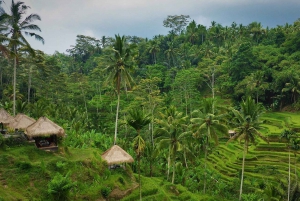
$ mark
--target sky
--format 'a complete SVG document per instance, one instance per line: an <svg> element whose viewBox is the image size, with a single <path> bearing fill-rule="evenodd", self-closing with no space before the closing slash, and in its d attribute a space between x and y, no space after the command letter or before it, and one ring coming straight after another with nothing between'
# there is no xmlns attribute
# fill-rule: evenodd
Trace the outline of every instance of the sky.
<svg viewBox="0 0 300 201"><path fill-rule="evenodd" d="M33 13L39 14L42 20L33 22L41 28L42 32L38 33L46 40L44 45L40 42L36 41L29 37L27 38L33 48L41 50L48 54L52 54L56 51L63 53L72 46L76 44L76 35L84 35L94 37L99 40L103 36L112 37L116 34L142 37L151 39L157 34L166 35L170 29L163 26L163 21L169 15L189 15L191 20L195 20L196 24L201 24L209 27L212 21L215 21L223 26L229 26L234 22L245 25L255 21L260 22L264 28L269 27L274 27L287 23L291 24L300 18L300 0L49 0L22 0L26 5L31 7L25 15L27 16ZM11 0L4 0L5 4L2 6L6 9L9 8Z"/></svg>

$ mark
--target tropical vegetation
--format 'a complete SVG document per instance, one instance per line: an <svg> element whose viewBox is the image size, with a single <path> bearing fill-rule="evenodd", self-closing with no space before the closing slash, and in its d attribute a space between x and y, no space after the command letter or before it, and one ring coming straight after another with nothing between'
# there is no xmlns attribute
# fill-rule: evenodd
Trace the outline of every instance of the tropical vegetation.
<svg viewBox="0 0 300 201"><path fill-rule="evenodd" d="M33 118L46 116L65 128L67 137L60 140L58 153L43 152L27 142L16 142L12 139L0 137L0 182L3 186L0 191L0 200L95 200L99 199L150 200L298 200L300 196L298 155L300 124L299 75L300 20L275 27L264 27L258 22L237 25L234 21L230 26L224 26L214 21L208 26L198 24L187 15L167 16L163 23L165 27L170 29L169 33L148 38L121 35L96 37L77 35L76 43L63 53L56 52L50 56L39 50L33 50L25 37L32 36L43 42L43 38L35 32L41 29L31 22L42 19L38 14L25 15L29 8L26 3L12 0L10 13L0 8L0 107L13 114L24 113ZM118 168L110 171L100 155L115 143L134 157L135 163L125 165L126 169ZM235 134L230 136L227 130L232 130Z"/></svg>

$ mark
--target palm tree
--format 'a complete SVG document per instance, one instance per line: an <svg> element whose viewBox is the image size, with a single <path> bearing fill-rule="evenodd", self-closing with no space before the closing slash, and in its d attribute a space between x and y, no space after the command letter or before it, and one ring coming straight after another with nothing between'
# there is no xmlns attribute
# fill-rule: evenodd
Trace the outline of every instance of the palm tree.
<svg viewBox="0 0 300 201"><path fill-rule="evenodd" d="M130 47L126 45L126 40L125 36L120 37L119 35L115 35L115 41L112 50L114 54L110 59L111 64L107 66L105 70L107 70L109 74L107 80L108 81L113 82L115 85L116 90L118 99L117 104L116 118L115 125L114 144L116 144L117 132L118 123L118 119L120 100L120 94L121 84L123 83L124 86L130 86L130 85L133 81L133 80L128 70L130 69L130 61L129 61L131 54Z"/></svg>
<svg viewBox="0 0 300 201"><path fill-rule="evenodd" d="M198 28L196 23L194 20L187 26L186 30L187 28L187 35L186 33L189 42L193 45L195 45L195 43L196 43L199 36L198 32Z"/></svg>
<svg viewBox="0 0 300 201"><path fill-rule="evenodd" d="M298 99L298 97L300 93L300 79L298 75L296 74L294 74L289 78L290 82L285 83L285 87L282 90L282 92L291 92L291 96L293 103L296 103Z"/></svg>
<svg viewBox="0 0 300 201"><path fill-rule="evenodd" d="M13 96L13 115L15 115L16 88L16 73L18 53L18 48L26 46L28 51L33 54L35 53L26 39L25 40L24 34L27 35L34 36L36 40L41 41L44 45L44 39L39 35L30 31L42 31L37 25L30 23L36 20L41 20L40 16L36 14L31 14L24 18L24 16L30 7L25 5L24 2L19 2L21 1L16 2L13 0L12 1L9 14L5 12L1 12L0 18L0 22L2 22L1 26L1 30L4 35L10 39L9 42L8 47L11 48L11 51L14 58L14 68L13 91L14 89Z"/></svg>
<svg viewBox="0 0 300 201"><path fill-rule="evenodd" d="M244 142L244 147L242 165L242 171L240 189L239 200L241 200L242 196L243 181L244 175L245 157L248 150L249 143L255 143L257 136L265 141L267 141L267 140L258 130L259 127L262 122L258 120L260 116L264 111L264 109L262 105L258 103L255 103L255 100L253 100L249 97L239 105L241 107L240 111L233 109L232 112L234 116L231 123L232 123L236 133L228 142L238 139L241 141L243 140Z"/></svg>
<svg viewBox="0 0 300 201"><path fill-rule="evenodd" d="M193 129L194 128L195 129L194 136L198 137L202 137L204 139L205 155L205 156L204 168L206 172L207 151L209 146L209 141L213 138L217 146L218 142L218 134L227 134L228 132L228 128L221 122L223 115L217 115L214 109L215 100L213 99L204 99L202 103L202 107L200 109L193 112L193 117L196 113L199 116L191 119ZM206 176L205 174L204 181L204 187L203 191L205 194L206 188Z"/></svg>
<svg viewBox="0 0 300 201"><path fill-rule="evenodd" d="M128 120L127 118L127 123L137 131L137 134L133 141L134 150L135 150L137 157L138 161L139 181L140 200L142 200L141 188L140 169L140 159L143 152L145 148L145 142L140 134L141 129L147 125L151 122L151 118L150 115L145 115L141 110L137 109L133 110L130 110L129 112L130 116Z"/></svg>
<svg viewBox="0 0 300 201"><path fill-rule="evenodd" d="M153 63L156 64L157 58L157 54L160 50L160 41L158 37L156 36L155 35L154 39L149 42L149 52L152 56L153 60Z"/></svg>
<svg viewBox="0 0 300 201"><path fill-rule="evenodd" d="M169 68L170 67L172 63L173 68L175 66L177 66L177 57L178 49L175 45L173 41L171 42L167 42L168 48L168 49L164 51L166 52L164 52L167 57L168 61Z"/></svg>
<svg viewBox="0 0 300 201"><path fill-rule="evenodd" d="M185 132L186 125L187 121L187 116L183 116L183 112L178 112L176 108L174 106L170 106L170 107L166 109L164 113L160 113L160 119L156 119L156 123L160 126L156 131L156 134L159 136L155 139L158 141L158 150L162 150L168 148L168 165L167 176L169 179L170 165L172 161L173 174L172 177L172 183L174 183L175 175L175 168L177 151L178 152L182 150L182 144L184 140L189 134L189 132Z"/></svg>
<svg viewBox="0 0 300 201"><path fill-rule="evenodd" d="M288 182L288 196L287 200L289 201L290 199L291 183L291 168L290 155L291 145L293 146L293 142L294 144L295 145L297 144L295 140L293 141L291 141L291 138L296 134L295 131L291 130L283 130L281 134L281 138L284 138L286 140L288 148L289 154L289 165ZM295 146L294 147L296 148Z"/></svg>
<svg viewBox="0 0 300 201"><path fill-rule="evenodd" d="M248 27L250 33L253 39L256 43L260 43L258 42L260 41L262 37L265 32L265 31L262 26L261 23L255 22L253 22L249 24Z"/></svg>

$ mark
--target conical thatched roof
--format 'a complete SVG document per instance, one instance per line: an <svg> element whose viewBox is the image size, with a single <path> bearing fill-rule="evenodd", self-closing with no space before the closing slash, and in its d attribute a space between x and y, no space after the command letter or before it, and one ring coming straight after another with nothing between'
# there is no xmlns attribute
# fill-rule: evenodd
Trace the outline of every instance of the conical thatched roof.
<svg viewBox="0 0 300 201"><path fill-rule="evenodd" d="M65 134L65 133L64 129L59 126L47 118L45 117L40 117L36 122L27 127L26 132L26 134L30 137L34 137L51 135L64 136Z"/></svg>
<svg viewBox="0 0 300 201"><path fill-rule="evenodd" d="M7 124L9 124L13 119L13 118L5 109L1 108L0 111L0 123Z"/></svg>
<svg viewBox="0 0 300 201"><path fill-rule="evenodd" d="M120 147L117 145L115 145L113 146L102 154L103 161L104 160L106 160L109 166L110 165L124 163L130 163L134 162L134 160L131 155L130 155Z"/></svg>
<svg viewBox="0 0 300 201"><path fill-rule="evenodd" d="M8 126L15 129L25 129L32 124L36 122L37 121L32 118L27 116L27 115L21 113L17 115L13 120L13 121L10 122Z"/></svg>

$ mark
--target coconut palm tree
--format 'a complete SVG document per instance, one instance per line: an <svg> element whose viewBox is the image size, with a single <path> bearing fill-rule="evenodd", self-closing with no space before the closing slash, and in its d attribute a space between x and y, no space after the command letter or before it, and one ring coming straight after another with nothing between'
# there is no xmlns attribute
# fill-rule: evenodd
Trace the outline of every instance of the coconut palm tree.
<svg viewBox="0 0 300 201"><path fill-rule="evenodd" d="M125 36L115 35L115 41L112 48L113 56L109 58L109 60L110 64L104 69L109 72L108 73L107 82L112 82L115 86L117 94L118 99L117 104L116 116L115 125L114 144L116 144L117 135L118 119L119 110L120 102L120 93L121 85L128 86L130 87L130 84L134 81L129 73L129 69L131 68L130 62L131 54L131 47L126 44L126 40Z"/></svg>
<svg viewBox="0 0 300 201"><path fill-rule="evenodd" d="M149 41L149 46L148 48L149 52L152 56L153 60L153 64L156 64L157 58L157 54L160 50L160 38L156 36L155 36L153 40Z"/></svg>
<svg viewBox="0 0 300 201"><path fill-rule="evenodd" d="M298 97L300 93L300 79L298 75L297 74L293 74L289 79L290 82L286 83L285 82L285 86L282 90L282 92L290 92L291 94L291 96L293 103L296 103L298 99Z"/></svg>
<svg viewBox="0 0 300 201"><path fill-rule="evenodd" d="M18 56L18 51L20 47L26 47L28 52L34 54L34 52L30 45L24 36L24 34L28 36L34 36L36 40L41 41L44 45L44 39L39 35L34 32L42 30L38 27L40 26L30 23L36 20L41 20L40 16L36 14L31 14L26 17L24 16L30 7L25 5L25 3L20 1L16 2L13 0L10 7L10 13L1 12L0 18L1 26L1 31L5 37L9 38L8 46L11 50L14 61L14 68L13 91L14 89L13 96L13 115L15 115L16 90L16 72ZM1 10L4 11L4 9Z"/></svg>
<svg viewBox="0 0 300 201"><path fill-rule="evenodd" d="M197 117L191 119L192 125L193 130L194 128L194 136L199 138L200 137L204 138L205 156L204 168L206 172L206 168L207 154L208 152L209 142L212 138L214 140L216 145L218 144L218 134L223 134L223 135L228 133L228 128L223 124L222 119L223 115L222 114L218 115L217 114L214 110L215 100L213 99L204 99L202 103L202 107L198 110L194 111L192 115L194 116L197 115ZM206 188L206 179L204 176L204 187L203 191L205 194Z"/></svg>
<svg viewBox="0 0 300 201"><path fill-rule="evenodd" d="M236 133L228 142L239 139L240 141L244 141L244 147L242 163L242 167L241 182L240 187L239 200L243 199L242 198L242 192L244 175L245 157L248 150L249 143L254 143L256 142L256 138L258 137L268 142L268 141L258 130L259 127L262 122L259 119L260 115L264 112L264 109L262 105L254 102L256 101L250 98L252 97L248 97L247 99L240 104L240 111L233 109L232 112L234 117L231 121L233 127L236 132Z"/></svg>
<svg viewBox="0 0 300 201"><path fill-rule="evenodd" d="M181 151L182 149L182 142L183 144L185 138L189 135L189 132L186 132L185 129L187 126L187 116L183 116L183 113L177 111L176 107L172 106L170 106L170 107L166 109L164 113L160 113L160 119L156 119L156 123L160 126L155 132L158 137L156 139L158 142L157 148L160 150L168 149L168 165L167 176L169 179L170 165L172 161L173 174L172 177L172 183L174 183L175 175L175 168L177 152Z"/></svg>
<svg viewBox="0 0 300 201"><path fill-rule="evenodd" d="M287 200L289 201L290 199L291 183L291 161L290 156L291 152L290 149L291 151L291 146L296 148L297 143L296 142L298 141L293 140L292 142L291 137L292 139L295 135L296 134L295 131L291 130L285 130L283 131L282 131L280 139L281 138L282 138L286 140L287 145L289 153L289 165L288 182L288 196ZM293 144L294 142L294 146Z"/></svg>
<svg viewBox="0 0 300 201"><path fill-rule="evenodd" d="M135 150L137 157L138 161L139 181L140 200L142 200L141 188L140 169L140 162L141 156L144 151L146 144L145 146L145 142L140 133L141 129L147 125L151 122L151 116L149 115L145 115L142 110L136 109L134 110L130 110L129 113L130 117L127 120L127 124L129 125L137 131L137 134L133 141L134 150Z"/></svg>

